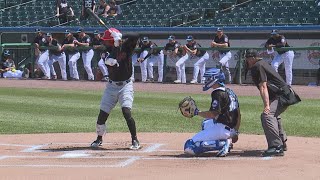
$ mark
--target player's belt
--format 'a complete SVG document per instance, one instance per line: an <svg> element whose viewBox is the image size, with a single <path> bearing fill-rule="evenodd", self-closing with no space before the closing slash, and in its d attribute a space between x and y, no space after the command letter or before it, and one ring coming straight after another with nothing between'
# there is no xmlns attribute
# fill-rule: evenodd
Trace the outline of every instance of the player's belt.
<svg viewBox="0 0 320 180"><path fill-rule="evenodd" d="M118 86L122 86L132 81L130 80L132 79L127 79L129 80L121 81L115 81L109 80L109 83L114 84Z"/></svg>

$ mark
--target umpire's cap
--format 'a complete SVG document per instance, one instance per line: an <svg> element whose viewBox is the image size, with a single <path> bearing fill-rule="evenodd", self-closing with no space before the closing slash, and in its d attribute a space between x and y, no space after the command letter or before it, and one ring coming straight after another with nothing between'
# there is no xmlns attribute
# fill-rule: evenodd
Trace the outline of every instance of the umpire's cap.
<svg viewBox="0 0 320 180"><path fill-rule="evenodd" d="M277 35L278 34L278 30L275 29L271 31L271 35Z"/></svg>
<svg viewBox="0 0 320 180"><path fill-rule="evenodd" d="M3 55L6 56L10 56L11 55L10 51L6 49L6 50L3 51Z"/></svg>
<svg viewBox="0 0 320 180"><path fill-rule="evenodd" d="M168 39L169 40L175 40L175 36L171 35L170 35Z"/></svg>
<svg viewBox="0 0 320 180"><path fill-rule="evenodd" d="M148 42L149 41L148 37L143 37L142 40L142 42Z"/></svg>
<svg viewBox="0 0 320 180"><path fill-rule="evenodd" d="M186 40L188 41L192 41L193 40L193 36L192 35L188 35Z"/></svg>
<svg viewBox="0 0 320 180"><path fill-rule="evenodd" d="M100 34L98 30L95 30L93 34L96 35Z"/></svg>

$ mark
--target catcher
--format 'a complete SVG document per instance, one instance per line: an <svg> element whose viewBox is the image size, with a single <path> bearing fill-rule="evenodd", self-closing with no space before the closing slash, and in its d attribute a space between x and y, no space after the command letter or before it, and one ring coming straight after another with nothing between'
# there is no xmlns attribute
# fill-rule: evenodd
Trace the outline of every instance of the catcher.
<svg viewBox="0 0 320 180"><path fill-rule="evenodd" d="M225 75L220 69L212 68L205 72L204 76L206 80L202 91L206 91L212 88L211 96L212 100L208 111L200 111L197 107L195 101L190 97L184 98L179 104L179 108L183 116L190 118L197 115L205 118L202 123L202 130L191 138L192 139L187 140L184 146L184 153L192 155L197 155L209 151L218 151L216 157L223 157L227 155L233 147L232 143L237 143L241 118L238 100L236 94L230 89L225 87L224 80L225 82Z"/></svg>

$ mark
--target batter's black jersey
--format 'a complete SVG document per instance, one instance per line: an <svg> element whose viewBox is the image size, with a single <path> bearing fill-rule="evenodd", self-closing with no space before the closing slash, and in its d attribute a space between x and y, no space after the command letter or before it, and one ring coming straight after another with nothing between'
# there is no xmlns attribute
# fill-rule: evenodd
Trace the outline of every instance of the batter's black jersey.
<svg viewBox="0 0 320 180"><path fill-rule="evenodd" d="M224 33L219 39L218 35L215 36L213 41L219 44L221 44L228 43L228 47L230 47L230 44L229 39ZM221 54L229 52L231 50L219 50L219 54L220 52Z"/></svg>
<svg viewBox="0 0 320 180"><path fill-rule="evenodd" d="M218 88L213 90L211 94L212 101L211 102L210 111L214 111L219 113L219 115L216 121L225 125L229 126L230 128L234 128L236 125L238 121L239 115L239 106L238 99L236 95L231 89L224 87L220 87Z"/></svg>
<svg viewBox="0 0 320 180"><path fill-rule="evenodd" d="M252 68L250 69L251 71L252 79L255 85L259 88L259 84L262 82L267 82L269 97L270 100L274 99L277 95L278 89L288 85L287 84L282 78L274 69L271 65L266 62L266 61L261 60L257 62L256 62Z"/></svg>
<svg viewBox="0 0 320 180"><path fill-rule="evenodd" d="M88 8L93 10L93 8L95 4L95 0L83 0L82 6L83 4L84 9Z"/></svg>
<svg viewBox="0 0 320 180"><path fill-rule="evenodd" d="M75 40L76 41L78 40L76 38L72 36L70 39L67 38L66 37L62 43L62 45L67 44L74 44ZM68 49L64 50L66 53L73 54L78 52L78 50L74 47L70 48L66 48Z"/></svg>
<svg viewBox="0 0 320 180"><path fill-rule="evenodd" d="M132 55L136 46L139 36L138 34L129 34L131 35L127 35L123 37L128 39L124 41L125 42L119 46L121 47L106 47L106 55L109 51L110 52L109 56L107 57L116 59L118 61L119 67L117 65L113 66L111 66L107 65L110 80L115 81L123 81L127 80L131 77L132 73Z"/></svg>
<svg viewBox="0 0 320 180"><path fill-rule="evenodd" d="M275 45L277 49L278 48L285 47L290 47L287 42L284 36L283 35L279 35L279 36L269 38L266 43L265 46L266 47L271 44ZM278 54L282 54L288 51L289 50L280 50L282 51L278 51L277 50Z"/></svg>

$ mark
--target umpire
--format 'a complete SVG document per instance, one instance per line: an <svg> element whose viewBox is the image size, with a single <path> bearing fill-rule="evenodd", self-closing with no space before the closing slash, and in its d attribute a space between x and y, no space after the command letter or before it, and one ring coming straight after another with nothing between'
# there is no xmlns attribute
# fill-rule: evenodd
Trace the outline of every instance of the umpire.
<svg viewBox="0 0 320 180"><path fill-rule="evenodd" d="M280 114L285 111L288 106L297 103L301 101L299 97L293 90L269 64L265 61L258 57L256 50L247 50L245 55L246 61L246 72L248 69L252 71L251 72L252 79L254 83L258 88L264 105L264 109L261 115L261 120L264 131L268 145L268 149L261 155L265 157L268 156L283 156L287 148L286 142L287 140L286 134L283 127L281 119Z"/></svg>

